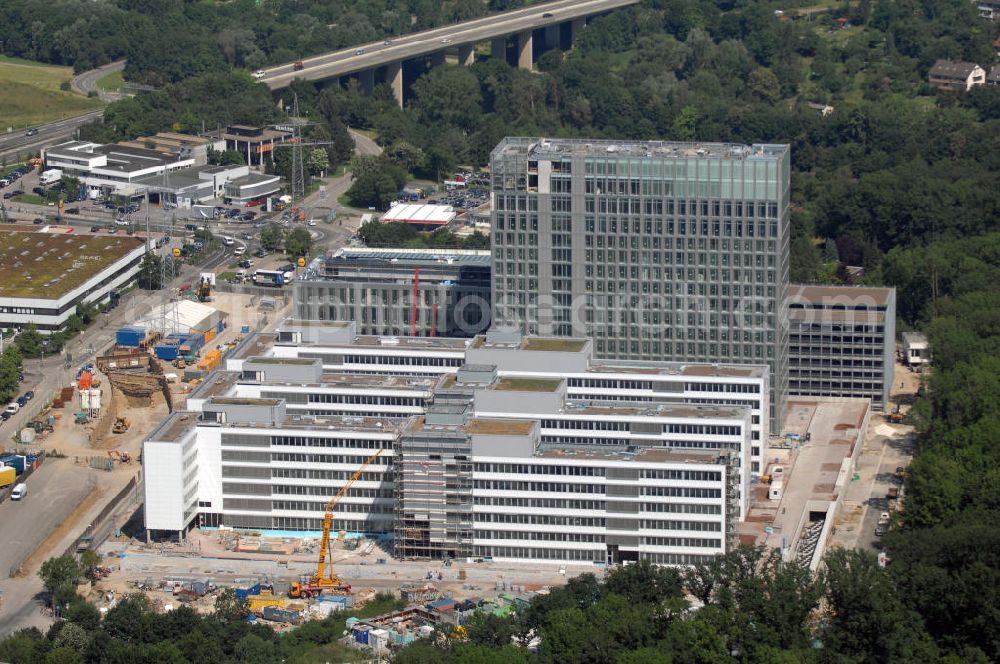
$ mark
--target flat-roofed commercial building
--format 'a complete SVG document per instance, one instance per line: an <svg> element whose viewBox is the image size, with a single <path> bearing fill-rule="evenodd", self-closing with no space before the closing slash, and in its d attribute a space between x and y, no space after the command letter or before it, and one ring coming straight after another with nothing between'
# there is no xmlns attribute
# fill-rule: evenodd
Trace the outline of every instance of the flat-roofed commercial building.
<svg viewBox="0 0 1000 664"><path fill-rule="evenodd" d="M0 230L0 269L4 275L0 280L0 327L18 329L33 323L43 334L58 331L81 304L97 305L108 301L111 292L134 282L146 247L143 239L121 235L79 235L62 231L52 232L9 228Z"/></svg>
<svg viewBox="0 0 1000 664"><path fill-rule="evenodd" d="M146 187L139 181L150 176L159 176L195 165L195 157L159 152L147 149L115 144L100 144L83 141L70 141L41 150L46 169L60 169L64 174L79 178L90 194L132 196L143 194Z"/></svg>
<svg viewBox="0 0 1000 664"><path fill-rule="evenodd" d="M642 559L671 564L696 563L731 547L734 523L746 515L755 433L765 426L745 399L767 394L767 367L727 376L724 371L660 372L651 366L591 372L591 341L541 338L499 332L464 341L461 365L418 376L329 372L323 358L278 356L283 332L311 333L302 321L293 321L275 336L251 335L226 362L227 370L214 373L189 395L186 413L176 413L144 442L147 479L147 529L151 532L182 532L195 523L264 529L319 530L325 502L376 449L387 451L348 495L347 507L335 513L335 528L393 538L396 555L415 558L472 555L511 560L592 564ZM386 368L415 349L391 345L378 359ZM666 391L670 401L658 402L647 380L686 388ZM576 384L560 372L598 379L610 375L617 383ZM696 388L724 379L731 385L749 385L730 392ZM325 339L331 352L353 345L336 326L330 336L340 336L340 349ZM548 365L555 373L524 371ZM469 364L467 358L495 364ZM687 388L696 397L685 403Z"/></svg>
<svg viewBox="0 0 1000 664"><path fill-rule="evenodd" d="M486 330L490 322L490 251L456 250L344 248L313 260L300 274L294 288L296 316L302 319L334 321L354 321L362 334L413 336L471 337Z"/></svg>
<svg viewBox="0 0 1000 664"><path fill-rule="evenodd" d="M788 340L783 311L788 285L790 155L788 146L526 138L505 138L491 154L494 324L517 326L528 333L594 338L596 356L611 359L769 365L771 376L770 420L773 431L783 422L788 380Z"/></svg>
<svg viewBox="0 0 1000 664"><path fill-rule="evenodd" d="M876 408L885 408L889 401L895 366L895 289L866 287L791 286L789 298L789 394L799 396L868 398Z"/></svg>

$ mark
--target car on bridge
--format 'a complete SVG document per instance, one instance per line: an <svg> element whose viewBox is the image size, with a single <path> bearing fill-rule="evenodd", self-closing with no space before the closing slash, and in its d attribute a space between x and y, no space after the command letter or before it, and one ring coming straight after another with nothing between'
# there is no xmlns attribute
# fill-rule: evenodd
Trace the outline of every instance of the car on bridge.
<svg viewBox="0 0 1000 664"><path fill-rule="evenodd" d="M261 69L259 69L254 71L252 75L255 79L259 80L263 79L266 75L265 71Z"/></svg>

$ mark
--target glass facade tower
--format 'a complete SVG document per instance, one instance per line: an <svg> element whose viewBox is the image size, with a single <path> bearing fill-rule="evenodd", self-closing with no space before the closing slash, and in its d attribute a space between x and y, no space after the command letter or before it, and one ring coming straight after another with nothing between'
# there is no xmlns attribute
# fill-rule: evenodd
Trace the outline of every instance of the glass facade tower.
<svg viewBox="0 0 1000 664"><path fill-rule="evenodd" d="M529 334L593 337L599 358L712 363L767 364L772 372L771 432L781 432L788 386L788 335L785 312L788 287L790 154L788 145L742 145L711 143L638 142L508 137L492 151L492 285L495 326L515 326Z"/></svg>

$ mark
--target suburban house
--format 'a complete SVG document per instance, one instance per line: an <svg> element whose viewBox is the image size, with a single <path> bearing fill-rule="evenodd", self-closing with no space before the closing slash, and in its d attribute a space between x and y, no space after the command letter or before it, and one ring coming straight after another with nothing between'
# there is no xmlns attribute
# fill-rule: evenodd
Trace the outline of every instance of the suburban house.
<svg viewBox="0 0 1000 664"><path fill-rule="evenodd" d="M975 63L946 60L937 60L929 73L929 84L940 90L965 92L978 85L984 85L986 78L986 73L984 69Z"/></svg>

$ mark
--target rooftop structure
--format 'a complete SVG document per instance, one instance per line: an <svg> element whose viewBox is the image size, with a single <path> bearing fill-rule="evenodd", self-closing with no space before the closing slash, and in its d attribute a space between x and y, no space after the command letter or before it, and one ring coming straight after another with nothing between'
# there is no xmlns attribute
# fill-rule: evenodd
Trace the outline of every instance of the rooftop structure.
<svg viewBox="0 0 1000 664"><path fill-rule="evenodd" d="M928 76L929 84L939 90L963 92L970 90L974 86L985 84L986 74L985 70L976 63L948 60L937 60L930 70Z"/></svg>

